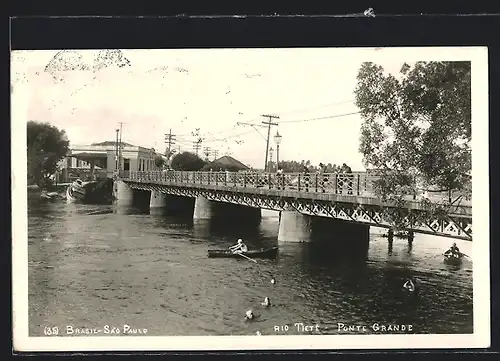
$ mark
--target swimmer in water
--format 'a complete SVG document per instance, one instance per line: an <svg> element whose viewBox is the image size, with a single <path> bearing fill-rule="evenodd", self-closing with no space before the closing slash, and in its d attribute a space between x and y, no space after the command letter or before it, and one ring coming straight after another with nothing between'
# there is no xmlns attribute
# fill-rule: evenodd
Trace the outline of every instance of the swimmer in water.
<svg viewBox="0 0 500 361"><path fill-rule="evenodd" d="M266 307L272 306L271 305L271 303L269 297L265 297L264 302L263 302L260 304Z"/></svg>
<svg viewBox="0 0 500 361"><path fill-rule="evenodd" d="M404 283L403 288L405 289L409 292L413 292L417 289L416 288L415 284L412 279L409 279Z"/></svg>
<svg viewBox="0 0 500 361"><path fill-rule="evenodd" d="M255 317L255 315L254 315L252 310L247 310L249 311L246 311L245 319L248 320L253 320Z"/></svg>

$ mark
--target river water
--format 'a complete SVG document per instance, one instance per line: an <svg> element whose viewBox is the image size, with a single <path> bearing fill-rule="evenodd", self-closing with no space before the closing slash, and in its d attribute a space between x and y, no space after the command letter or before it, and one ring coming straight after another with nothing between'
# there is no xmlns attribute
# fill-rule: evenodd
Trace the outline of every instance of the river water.
<svg viewBox="0 0 500 361"><path fill-rule="evenodd" d="M76 329L86 332L90 330L118 330L147 330L148 336L193 335L253 335L258 331L263 335L294 334L350 334L393 333L381 325L411 325L411 333L473 333L472 300L472 262L468 259L460 266L448 266L443 264L441 255L454 240L418 234L410 247L405 239L395 239L391 250L379 231L372 228L368 254L339 254L335 248L314 244L279 244L278 260L259 260L255 263L244 259L207 258L208 249L226 248L242 237L250 248L277 245L278 214L263 210L263 219L258 227L244 229L241 225L215 225L190 219L151 215L148 210L130 209L124 212L107 205L84 205L60 203L42 203L36 199L29 201L28 220L29 296L29 336L43 336L45 327L57 327L61 336L76 335ZM417 278L420 291L415 297L402 292L402 285L409 276ZM472 242L456 241L462 252L471 255ZM246 322L243 315L251 308L258 317L253 322ZM266 308L260 305L267 295L273 306ZM314 326L307 332L295 323ZM339 327L339 322L351 327L362 326L356 330Z"/></svg>

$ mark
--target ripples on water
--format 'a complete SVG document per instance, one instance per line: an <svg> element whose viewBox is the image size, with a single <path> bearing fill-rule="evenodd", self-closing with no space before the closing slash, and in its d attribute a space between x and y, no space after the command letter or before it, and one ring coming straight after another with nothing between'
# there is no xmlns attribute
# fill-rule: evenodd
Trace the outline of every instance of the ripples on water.
<svg viewBox="0 0 500 361"><path fill-rule="evenodd" d="M29 327L31 336L43 335L43 326L102 328L105 324L120 327L126 324L138 328L147 328L149 335L252 335L258 330L264 335L298 334L293 323L320 324L320 334L338 334L338 322L348 325L367 325L367 334L372 324L413 324L414 333L472 333L472 263L467 260L458 268L443 264L441 255L453 240L417 234L411 248L403 239L395 239L391 250L386 239L375 233L371 234L368 254L344 254L332 246L313 244L280 244L278 260L257 260L257 264L244 259L207 258L207 249L226 248L241 237L251 248L277 245L278 217L272 212L263 211L263 219L258 228L244 228L240 225L222 227L204 222L194 222L190 219L150 215L148 211L117 212L112 206L102 206L30 202L28 215L29 301ZM411 297L402 292L401 287L408 276L416 277L421 287L418 297ZM259 316L254 322L244 322L244 313L251 308ZM472 243L456 241L461 250L471 256ZM260 305L267 295L274 306L267 309ZM274 326L289 326L288 332L275 333ZM276 277L276 284L271 283L271 277Z"/></svg>

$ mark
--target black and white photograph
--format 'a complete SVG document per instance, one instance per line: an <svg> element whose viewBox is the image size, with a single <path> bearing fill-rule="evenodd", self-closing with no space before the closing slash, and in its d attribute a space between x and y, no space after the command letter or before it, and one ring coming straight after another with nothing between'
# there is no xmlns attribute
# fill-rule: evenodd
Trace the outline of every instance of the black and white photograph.
<svg viewBox="0 0 500 361"><path fill-rule="evenodd" d="M488 64L486 47L416 47L332 48L280 48L27 50L11 51L13 254L13 305L14 349L21 351L126 350L194 350L474 348L488 346L490 329L489 300Z"/></svg>

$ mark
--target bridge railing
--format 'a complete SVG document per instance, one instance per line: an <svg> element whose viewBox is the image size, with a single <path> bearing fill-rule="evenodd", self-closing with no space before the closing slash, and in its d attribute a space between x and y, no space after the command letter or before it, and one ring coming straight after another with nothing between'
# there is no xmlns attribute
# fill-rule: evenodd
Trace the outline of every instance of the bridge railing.
<svg viewBox="0 0 500 361"><path fill-rule="evenodd" d="M376 197L372 183L381 177L363 172L343 173L281 173L231 172L211 172L177 171L170 170L168 171L149 171L135 172L121 171L119 177L136 181L174 184L209 185L218 185L237 188L253 188L300 191L304 192L325 193L369 197ZM430 198L450 198L451 200L460 199L466 203L471 203L471 192L464 193L454 192L449 194L430 195ZM408 195L408 199L417 199L421 197L422 191L417 194Z"/></svg>
<svg viewBox="0 0 500 361"><path fill-rule="evenodd" d="M254 188L301 191L306 192L332 193L339 194L359 196L375 196L372 183L379 177L360 172L346 174L330 173L281 173L231 172L201 172L179 171L161 171L135 172L121 171L120 177L134 181L182 184L221 185L228 187L243 188Z"/></svg>
<svg viewBox="0 0 500 361"><path fill-rule="evenodd" d="M381 177L363 172L343 173L281 173L231 172L206 172L176 171L170 170L168 171L152 171L132 172L124 171L120 172L120 177L136 181L177 184L221 185L226 187L243 188L253 188L300 191L304 192L325 193L369 197L376 197L372 183ZM433 193L426 195L433 199L449 199L453 201L459 199L463 205L471 203L471 192L453 192L451 193ZM423 191L416 194L408 195L408 199L417 199L421 198Z"/></svg>

